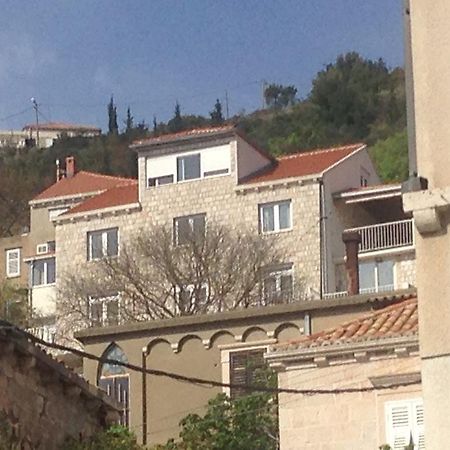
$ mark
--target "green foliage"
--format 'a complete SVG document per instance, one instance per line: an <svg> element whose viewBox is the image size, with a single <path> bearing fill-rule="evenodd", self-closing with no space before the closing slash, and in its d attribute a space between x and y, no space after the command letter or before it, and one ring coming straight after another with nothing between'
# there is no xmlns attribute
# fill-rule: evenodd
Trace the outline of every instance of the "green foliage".
<svg viewBox="0 0 450 450"><path fill-rule="evenodd" d="M263 393L252 393L252 394L232 400L224 394L220 394L209 401L207 410L203 418L197 414L190 414L180 422L182 428L179 443L171 439L165 446L158 446L153 450L278 450L278 421L276 397L271 394ZM262 385L274 385L276 377L274 373L263 369L257 377Z"/></svg>
<svg viewBox="0 0 450 450"><path fill-rule="evenodd" d="M167 125L168 127L169 132L173 133L178 132L183 130L183 120L181 116L181 109L180 105L177 100L175 105L174 114L173 118L169 121Z"/></svg>
<svg viewBox="0 0 450 450"><path fill-rule="evenodd" d="M10 424L5 413L2 410L0 413L0 450L18 450L22 448L17 437L14 432L14 430Z"/></svg>
<svg viewBox="0 0 450 450"><path fill-rule="evenodd" d="M80 442L72 439L65 443L61 450L140 450L144 448L137 444L135 436L126 428L121 426L116 425L103 432L98 433L90 439Z"/></svg>
<svg viewBox="0 0 450 450"><path fill-rule="evenodd" d="M396 182L405 180L408 176L408 144L407 131L405 130L398 132L384 140L380 140L371 148L370 152L376 166L379 174L382 180L388 182Z"/></svg>
<svg viewBox="0 0 450 450"><path fill-rule="evenodd" d="M277 84L269 84L264 90L264 97L267 107L275 109L279 109L294 105L296 101L297 90L294 85L285 86Z"/></svg>
<svg viewBox="0 0 450 450"><path fill-rule="evenodd" d="M131 114L131 110L129 106L127 109L127 114L125 122L124 120L125 126L125 133L129 133L133 130L134 126L134 119L132 115Z"/></svg>
<svg viewBox="0 0 450 450"><path fill-rule="evenodd" d="M117 134L118 132L117 115L117 109L115 105L114 104L114 100L112 95L109 103L108 106L108 129L110 134Z"/></svg>

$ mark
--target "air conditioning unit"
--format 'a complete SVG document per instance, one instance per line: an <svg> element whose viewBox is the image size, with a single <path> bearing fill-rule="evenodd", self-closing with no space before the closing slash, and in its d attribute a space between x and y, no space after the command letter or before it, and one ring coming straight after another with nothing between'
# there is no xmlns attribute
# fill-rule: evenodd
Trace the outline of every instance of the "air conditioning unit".
<svg viewBox="0 0 450 450"><path fill-rule="evenodd" d="M45 254L49 252L48 242L43 244L39 244L37 245L37 249L36 251L38 255Z"/></svg>

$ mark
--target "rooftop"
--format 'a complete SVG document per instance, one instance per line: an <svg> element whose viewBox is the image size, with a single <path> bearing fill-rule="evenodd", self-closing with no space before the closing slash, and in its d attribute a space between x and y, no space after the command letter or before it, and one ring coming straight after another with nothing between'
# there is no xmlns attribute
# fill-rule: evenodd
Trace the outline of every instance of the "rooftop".
<svg viewBox="0 0 450 450"><path fill-rule="evenodd" d="M41 131L89 131L101 133L101 129L97 127L89 125L72 124L68 123L60 122L48 122L39 124L39 128L36 124L26 124L23 128L23 130L36 130L37 128Z"/></svg>
<svg viewBox="0 0 450 450"><path fill-rule="evenodd" d="M235 125L224 125L226 126L210 127L198 128L182 131L175 133L166 134L154 137L143 139L133 142L132 147L136 147L149 146L174 142L184 141L201 137L208 137L217 136L234 132L236 131Z"/></svg>
<svg viewBox="0 0 450 450"><path fill-rule="evenodd" d="M279 158L273 166L255 176L251 176L245 180L245 184L263 182L289 178L296 177L301 177L310 175L319 174L323 172L353 153L365 147L363 143L348 145L306 152L296 153Z"/></svg>
<svg viewBox="0 0 450 450"><path fill-rule="evenodd" d="M279 344L272 347L271 352L290 351L304 349L321 348L330 346L357 343L367 341L389 338L394 338L417 335L418 333L418 306L417 297L407 299L361 317L347 322L334 328L319 332L295 341Z"/></svg>
<svg viewBox="0 0 450 450"><path fill-rule="evenodd" d="M126 184L113 187L95 196L88 199L66 212L65 215L98 210L131 204L134 204L138 202L138 185L136 179Z"/></svg>
<svg viewBox="0 0 450 450"><path fill-rule="evenodd" d="M84 171L78 171L73 177L67 178L63 178L52 185L36 196L33 201L47 200L62 197L73 196L81 194L97 193L120 185L124 185L135 184L137 180L120 177L106 175Z"/></svg>

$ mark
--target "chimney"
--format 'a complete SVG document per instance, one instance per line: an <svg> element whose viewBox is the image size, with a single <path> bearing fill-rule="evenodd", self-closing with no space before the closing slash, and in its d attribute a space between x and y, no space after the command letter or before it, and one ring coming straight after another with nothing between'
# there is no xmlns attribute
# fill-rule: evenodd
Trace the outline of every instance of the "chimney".
<svg viewBox="0 0 450 450"><path fill-rule="evenodd" d="M346 255L346 265L347 291L348 295L355 295L359 294L359 276L358 253L359 244L361 241L361 237L359 233L355 231L347 231L342 234L342 238L345 245Z"/></svg>
<svg viewBox="0 0 450 450"><path fill-rule="evenodd" d="M66 161L66 171L65 169L66 178L72 178L75 174L76 170L75 163L75 159L73 156L68 156L70 157L66 157L65 163Z"/></svg>

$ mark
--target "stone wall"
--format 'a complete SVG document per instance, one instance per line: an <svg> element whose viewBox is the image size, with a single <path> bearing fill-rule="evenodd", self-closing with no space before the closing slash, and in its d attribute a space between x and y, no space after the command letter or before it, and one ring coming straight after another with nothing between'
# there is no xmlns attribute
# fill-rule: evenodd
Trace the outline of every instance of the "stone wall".
<svg viewBox="0 0 450 450"><path fill-rule="evenodd" d="M18 350L11 341L2 338L0 342L1 347L0 356L0 416L5 419L14 434L14 438L20 443L19 448L26 450L36 449L43 450L61 449L65 439L72 438L89 437L105 427L119 417L105 407L101 399L92 394L88 394L77 384L66 380L62 374L66 369L61 367L61 371L43 364L39 358L23 349ZM61 365L52 359L52 364L57 366ZM88 386L84 380L79 379L80 383ZM43 355L44 359L51 359L48 355ZM70 376L78 377L71 373Z"/></svg>
<svg viewBox="0 0 450 450"><path fill-rule="evenodd" d="M385 402L422 397L420 385L361 393L305 396L301 395L279 394L279 410L281 449L286 450L374 450L387 442L385 426ZM418 356L403 358L381 359L363 363L344 364L319 368L286 371L279 373L279 387L303 389L329 389L372 386L368 377L406 374L420 371L420 360Z"/></svg>

